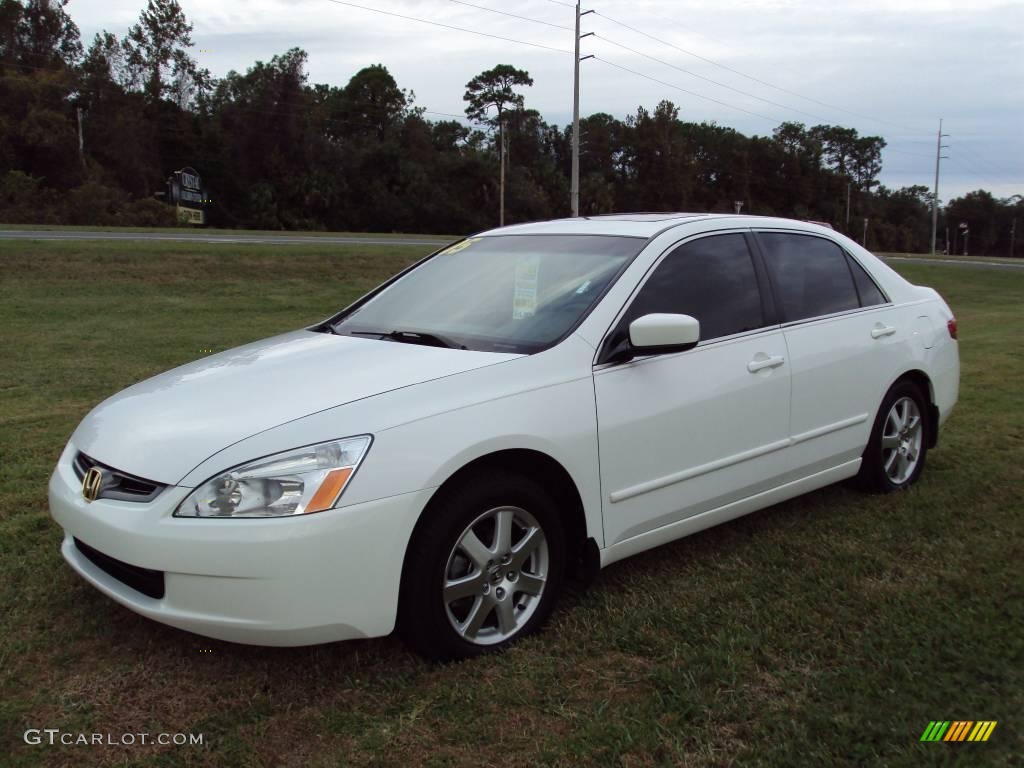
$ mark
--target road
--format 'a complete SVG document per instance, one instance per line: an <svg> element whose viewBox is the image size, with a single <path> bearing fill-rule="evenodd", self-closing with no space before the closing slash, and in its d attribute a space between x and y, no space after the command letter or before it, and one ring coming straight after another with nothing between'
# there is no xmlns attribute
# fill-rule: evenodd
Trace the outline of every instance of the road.
<svg viewBox="0 0 1024 768"><path fill-rule="evenodd" d="M175 241L213 243L239 243L288 245L303 244L391 245L439 247L451 239L412 236L385 237L370 235L249 234L242 232L235 234L207 234L200 231L189 231L178 233L45 230L0 230L0 240L16 240L21 239L63 241L88 240L157 241ZM962 266L966 267L1019 270L1024 268L1024 261L1017 263L988 261L960 257L939 258L887 256L883 260L899 262Z"/></svg>
<svg viewBox="0 0 1024 768"><path fill-rule="evenodd" d="M452 239L421 237L385 237L369 235L347 235L249 234L242 232L235 234L208 234L198 231L175 233L35 230L0 230L0 240L19 240L23 239L57 241L106 240L139 241L174 241L212 243L238 243L291 245L298 244L328 244L438 246L448 243Z"/></svg>

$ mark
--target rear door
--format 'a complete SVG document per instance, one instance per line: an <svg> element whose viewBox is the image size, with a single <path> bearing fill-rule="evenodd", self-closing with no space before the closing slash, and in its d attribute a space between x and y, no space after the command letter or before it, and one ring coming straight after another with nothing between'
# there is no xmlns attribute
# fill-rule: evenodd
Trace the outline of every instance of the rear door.
<svg viewBox="0 0 1024 768"><path fill-rule="evenodd" d="M785 468L789 421L790 386L785 341L773 315L766 278L749 247L749 233L728 233L698 237L673 248L655 265L615 324L602 349L610 348L636 317L655 312L683 313L696 317L701 322L701 341L696 348L680 353L642 357L616 364L598 362L594 375L597 410L606 546L774 486Z"/></svg>
<svg viewBox="0 0 1024 768"><path fill-rule="evenodd" d="M758 231L756 235L770 279L790 355L792 388L790 431L794 463L808 474L858 458L865 447L877 408L903 353L902 341L912 329L902 328L895 308L859 263L834 240L812 234L780 231Z"/></svg>

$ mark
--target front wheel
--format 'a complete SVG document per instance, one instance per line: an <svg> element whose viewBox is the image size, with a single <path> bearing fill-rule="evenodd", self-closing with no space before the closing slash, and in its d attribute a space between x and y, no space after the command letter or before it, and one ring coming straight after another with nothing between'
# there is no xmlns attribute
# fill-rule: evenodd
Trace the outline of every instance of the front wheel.
<svg viewBox="0 0 1024 768"><path fill-rule="evenodd" d="M448 491L432 503L409 548L399 609L399 631L408 644L426 657L439 660L466 658L502 648L537 630L550 613L561 589L564 566L564 537L558 510L547 493L530 478L499 472L475 478Z"/></svg>
<svg viewBox="0 0 1024 768"><path fill-rule="evenodd" d="M896 383L888 392L877 415L867 447L864 453L859 477L863 486L872 491L885 493L903 489L916 482L924 468L929 438L926 401L918 386L908 380Z"/></svg>

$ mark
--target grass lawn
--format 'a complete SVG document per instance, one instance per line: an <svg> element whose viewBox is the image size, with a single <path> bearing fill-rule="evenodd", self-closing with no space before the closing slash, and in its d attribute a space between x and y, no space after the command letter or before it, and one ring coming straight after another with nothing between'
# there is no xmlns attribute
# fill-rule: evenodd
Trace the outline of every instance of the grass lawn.
<svg viewBox="0 0 1024 768"><path fill-rule="evenodd" d="M875 252L878 256L887 257L897 257L903 259L922 259L947 261L951 263L964 262L968 263L981 261L987 263L997 264L1024 265L1024 259L1019 256L1012 258L1007 256L989 255L984 254L963 256L958 254L949 255L938 253L933 256L929 253L883 252Z"/></svg>
<svg viewBox="0 0 1024 768"><path fill-rule="evenodd" d="M181 227L139 227L33 224L20 224L0 223L0 231L7 231L90 232L133 233L218 235L252 235L273 237L288 236L330 237L343 236L405 239L412 238L431 238L446 241L457 239L455 235L424 235L409 233L334 232L305 230L262 230L180 226Z"/></svg>
<svg viewBox="0 0 1024 768"><path fill-rule="evenodd" d="M188 766L425 765L444 766L1019 765L1024 749L1024 369L1024 273L905 263L894 266L914 281L934 285L948 298L959 318L963 372L961 400L918 486L901 495L871 498L841 485L786 503L611 566L588 592L567 597L546 631L501 656L445 667L423 664L392 638L296 649L262 649L211 641L148 621L116 605L79 579L59 557L59 530L45 508L47 477L72 429L95 403L131 382L198 356L319 320L429 249L391 246L292 246L0 241L0 766L73 765ZM28 727L91 733L202 732L203 747L29 746L22 741ZM989 743L919 743L922 732L935 719L998 720Z"/></svg>

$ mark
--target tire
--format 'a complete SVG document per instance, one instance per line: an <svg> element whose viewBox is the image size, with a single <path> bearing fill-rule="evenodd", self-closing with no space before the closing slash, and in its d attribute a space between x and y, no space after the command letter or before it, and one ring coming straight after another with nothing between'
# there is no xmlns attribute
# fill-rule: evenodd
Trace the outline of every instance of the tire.
<svg viewBox="0 0 1024 768"><path fill-rule="evenodd" d="M931 427L928 417L928 401L917 385L906 379L894 384L884 397L873 426L868 444L862 456L862 464L858 477L860 485L869 492L886 493L906 489L918 480L924 468L929 444Z"/></svg>
<svg viewBox="0 0 1024 768"><path fill-rule="evenodd" d="M505 649L516 641L537 631L549 616L561 592L565 568L565 535L557 506L547 492L531 478L502 470L477 475L445 491L431 503L408 548L404 569L398 616L398 633L411 648L428 659L446 661L468 658Z"/></svg>

